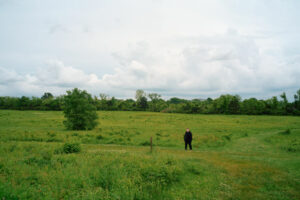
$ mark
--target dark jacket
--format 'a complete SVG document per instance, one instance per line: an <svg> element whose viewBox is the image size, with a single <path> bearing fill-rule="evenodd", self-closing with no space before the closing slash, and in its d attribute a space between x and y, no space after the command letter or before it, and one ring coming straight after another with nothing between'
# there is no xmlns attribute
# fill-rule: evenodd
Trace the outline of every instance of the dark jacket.
<svg viewBox="0 0 300 200"><path fill-rule="evenodd" d="M184 139L186 142L191 142L192 140L192 132L188 131L190 132L185 132Z"/></svg>

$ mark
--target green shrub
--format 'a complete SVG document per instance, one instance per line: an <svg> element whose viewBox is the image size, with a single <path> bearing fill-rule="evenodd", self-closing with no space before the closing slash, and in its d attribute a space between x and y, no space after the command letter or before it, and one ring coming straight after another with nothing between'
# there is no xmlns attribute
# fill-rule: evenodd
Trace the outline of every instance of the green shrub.
<svg viewBox="0 0 300 200"><path fill-rule="evenodd" d="M98 116L96 112L96 108L93 103L94 103L92 96L84 90L82 91L76 88L71 91L67 91L67 95L64 96L64 104L63 109L66 120L65 119L64 124L68 130L90 130L94 128L98 123L97 118L98 120Z"/></svg>
<svg viewBox="0 0 300 200"><path fill-rule="evenodd" d="M223 138L229 141L231 140L231 135L224 135Z"/></svg>
<svg viewBox="0 0 300 200"><path fill-rule="evenodd" d="M146 142L141 142L140 145L143 146L150 146L150 142L148 141L144 141Z"/></svg>
<svg viewBox="0 0 300 200"><path fill-rule="evenodd" d="M78 133L73 133L72 136L78 136Z"/></svg>
<svg viewBox="0 0 300 200"><path fill-rule="evenodd" d="M99 136L96 136L96 139L100 140L105 138L101 135L97 135Z"/></svg>
<svg viewBox="0 0 300 200"><path fill-rule="evenodd" d="M79 143L65 143L63 147L63 152L67 154L70 153L77 153L81 151L81 147Z"/></svg>
<svg viewBox="0 0 300 200"><path fill-rule="evenodd" d="M287 135L291 134L291 130L290 129L286 129L286 130L279 132L279 133L283 135Z"/></svg>
<svg viewBox="0 0 300 200"><path fill-rule="evenodd" d="M300 150L300 142L296 141L294 141L284 146L282 146L282 149L287 151L288 152L299 152Z"/></svg>

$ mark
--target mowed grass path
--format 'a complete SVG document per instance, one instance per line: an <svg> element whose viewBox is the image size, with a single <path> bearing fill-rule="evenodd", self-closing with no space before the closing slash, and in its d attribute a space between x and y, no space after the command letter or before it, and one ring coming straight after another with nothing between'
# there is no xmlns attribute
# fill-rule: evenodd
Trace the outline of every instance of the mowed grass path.
<svg viewBox="0 0 300 200"><path fill-rule="evenodd" d="M92 131L66 131L62 123L64 119L62 112L20 111L12 111L0 110L0 197L7 199L300 199L300 117L276 116L202 115L170 114L143 112L98 112L100 125ZM58 154L54 152L66 142L76 142L81 143L82 151L76 154ZM188 126L193 132L193 151L184 151L183 134ZM151 136L153 138L154 150L150 153L149 142Z"/></svg>

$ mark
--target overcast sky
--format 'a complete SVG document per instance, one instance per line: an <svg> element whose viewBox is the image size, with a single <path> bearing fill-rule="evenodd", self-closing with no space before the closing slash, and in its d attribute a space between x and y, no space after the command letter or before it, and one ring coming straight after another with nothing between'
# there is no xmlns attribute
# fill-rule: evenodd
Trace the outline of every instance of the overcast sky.
<svg viewBox="0 0 300 200"><path fill-rule="evenodd" d="M245 98L249 97L268 98L286 91L291 100L293 95L300 86L300 0L294 0L193 0L51 0L0 0L0 96L40 96L45 92L50 92L56 95L64 94L66 90L76 87L87 90L94 95L104 93L121 98L134 97L135 89L143 89L147 92L158 92L166 98L173 96L188 98L199 98L216 97L222 94L238 94Z"/></svg>

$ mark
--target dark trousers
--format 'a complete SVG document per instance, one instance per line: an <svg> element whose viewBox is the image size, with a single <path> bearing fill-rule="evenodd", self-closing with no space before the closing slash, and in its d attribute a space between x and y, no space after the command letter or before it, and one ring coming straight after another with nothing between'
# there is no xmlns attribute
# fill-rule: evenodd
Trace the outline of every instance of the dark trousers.
<svg viewBox="0 0 300 200"><path fill-rule="evenodd" d="M191 141L185 141L185 150L187 150L187 145L189 145L189 149L192 150L192 148Z"/></svg>

